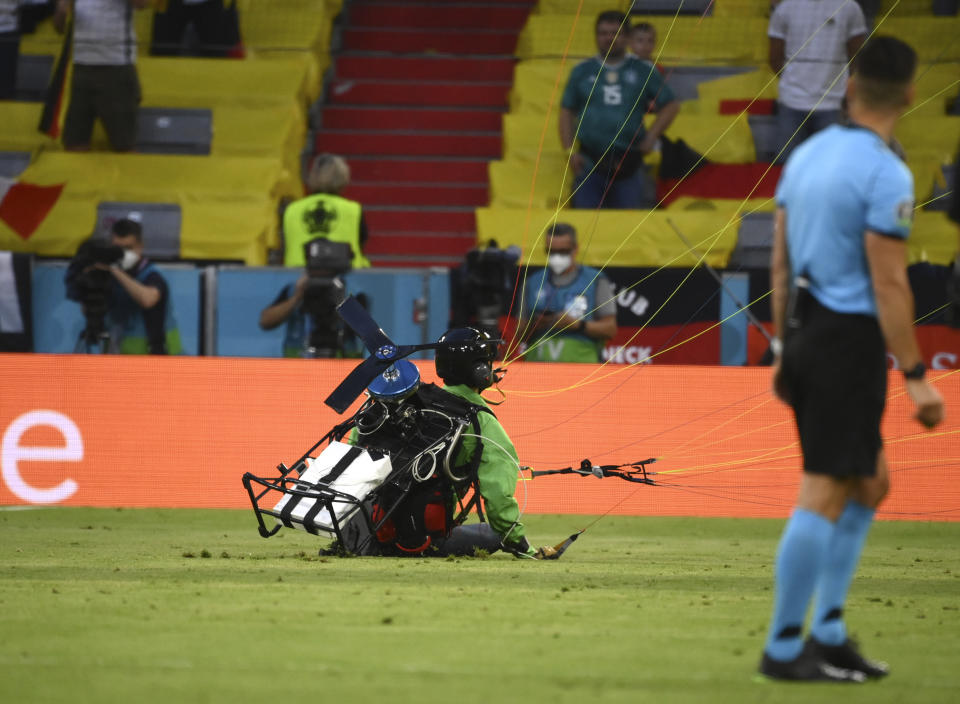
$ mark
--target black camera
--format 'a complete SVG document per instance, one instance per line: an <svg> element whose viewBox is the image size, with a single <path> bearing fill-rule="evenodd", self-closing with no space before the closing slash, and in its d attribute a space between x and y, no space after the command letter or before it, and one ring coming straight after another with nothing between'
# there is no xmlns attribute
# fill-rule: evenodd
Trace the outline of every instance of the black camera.
<svg viewBox="0 0 960 704"><path fill-rule="evenodd" d="M339 276L352 269L353 251L349 244L316 237L303 245L308 279L304 290L303 309L311 318L310 333L306 341L305 357L334 357L343 351L344 337L344 328L336 309L345 297L345 287Z"/></svg>
<svg viewBox="0 0 960 704"><path fill-rule="evenodd" d="M110 286L113 277L109 271L95 266L99 264L109 266L120 263L123 258L123 248L98 239L91 238L82 243L70 264L66 275L67 293L68 298L80 302L85 317L86 325L81 337L87 346L98 345L105 346L107 334L105 320L109 307Z"/></svg>
<svg viewBox="0 0 960 704"><path fill-rule="evenodd" d="M500 249L496 240L490 240L485 247L474 248L467 253L463 264L451 271L451 316L450 327L471 326L488 333L495 339L500 337L499 318L512 312L517 274L519 251L516 247Z"/></svg>

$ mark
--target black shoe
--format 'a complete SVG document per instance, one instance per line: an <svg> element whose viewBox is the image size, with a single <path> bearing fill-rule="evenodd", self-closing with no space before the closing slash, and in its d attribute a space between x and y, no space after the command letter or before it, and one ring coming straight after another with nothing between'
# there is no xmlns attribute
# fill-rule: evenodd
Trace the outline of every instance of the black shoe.
<svg viewBox="0 0 960 704"><path fill-rule="evenodd" d="M866 681L866 676L859 671L836 667L815 656L805 648L795 659L788 661L780 661L772 659L764 652L759 668L760 673L772 679L794 681L807 681L861 683Z"/></svg>
<svg viewBox="0 0 960 704"><path fill-rule="evenodd" d="M870 678L880 678L889 674L890 669L888 663L870 660L861 655L854 640L848 639L842 644L837 646L832 646L821 643L811 636L805 645L805 652L809 652L812 656L820 659L832 666L861 672Z"/></svg>

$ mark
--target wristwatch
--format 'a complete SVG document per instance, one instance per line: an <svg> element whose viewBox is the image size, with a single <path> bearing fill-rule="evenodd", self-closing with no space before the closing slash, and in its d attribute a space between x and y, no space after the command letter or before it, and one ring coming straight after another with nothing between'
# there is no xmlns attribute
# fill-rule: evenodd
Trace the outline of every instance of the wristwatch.
<svg viewBox="0 0 960 704"><path fill-rule="evenodd" d="M919 380L924 378L926 370L925 364L921 361L916 363L912 368L904 370L903 373L906 380Z"/></svg>
<svg viewBox="0 0 960 704"><path fill-rule="evenodd" d="M579 323L577 327L577 331L582 334L585 334L586 323L586 319L580 319Z"/></svg>

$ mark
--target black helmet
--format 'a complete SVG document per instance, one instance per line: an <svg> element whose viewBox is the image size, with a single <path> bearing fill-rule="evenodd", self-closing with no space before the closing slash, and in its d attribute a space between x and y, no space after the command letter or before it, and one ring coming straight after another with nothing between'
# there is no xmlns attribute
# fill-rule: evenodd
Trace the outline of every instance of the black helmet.
<svg viewBox="0 0 960 704"><path fill-rule="evenodd" d="M492 385L495 381L492 366L500 340L494 340L488 333L469 327L449 329L438 341L439 346L436 352L435 363L437 373L447 385L462 384L482 390Z"/></svg>

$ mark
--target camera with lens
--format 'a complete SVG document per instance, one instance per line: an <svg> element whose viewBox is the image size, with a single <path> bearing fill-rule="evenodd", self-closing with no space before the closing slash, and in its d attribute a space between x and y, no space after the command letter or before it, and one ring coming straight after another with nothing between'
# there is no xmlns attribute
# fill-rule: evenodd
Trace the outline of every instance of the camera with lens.
<svg viewBox="0 0 960 704"><path fill-rule="evenodd" d="M344 298L345 287L339 276L352 269L353 253L350 244L328 240L321 237L309 241L304 246L307 277L302 306L311 320L310 333L306 341L305 357L334 357L343 351L344 337L344 328L336 309Z"/></svg>
<svg viewBox="0 0 960 704"><path fill-rule="evenodd" d="M109 308L110 285L113 278L109 271L95 266L99 264L109 266L120 263L123 258L123 248L99 239L91 238L81 244L68 268L66 279L68 297L81 303L86 322L82 337L88 346L102 342L106 334L105 318Z"/></svg>
<svg viewBox="0 0 960 704"><path fill-rule="evenodd" d="M517 275L517 264L520 256L519 249L513 246L501 250L495 240L490 240L485 247L477 247L467 252L463 264L451 271L451 327L471 326L488 333L495 338L500 338L499 320L501 316L510 315Z"/></svg>

